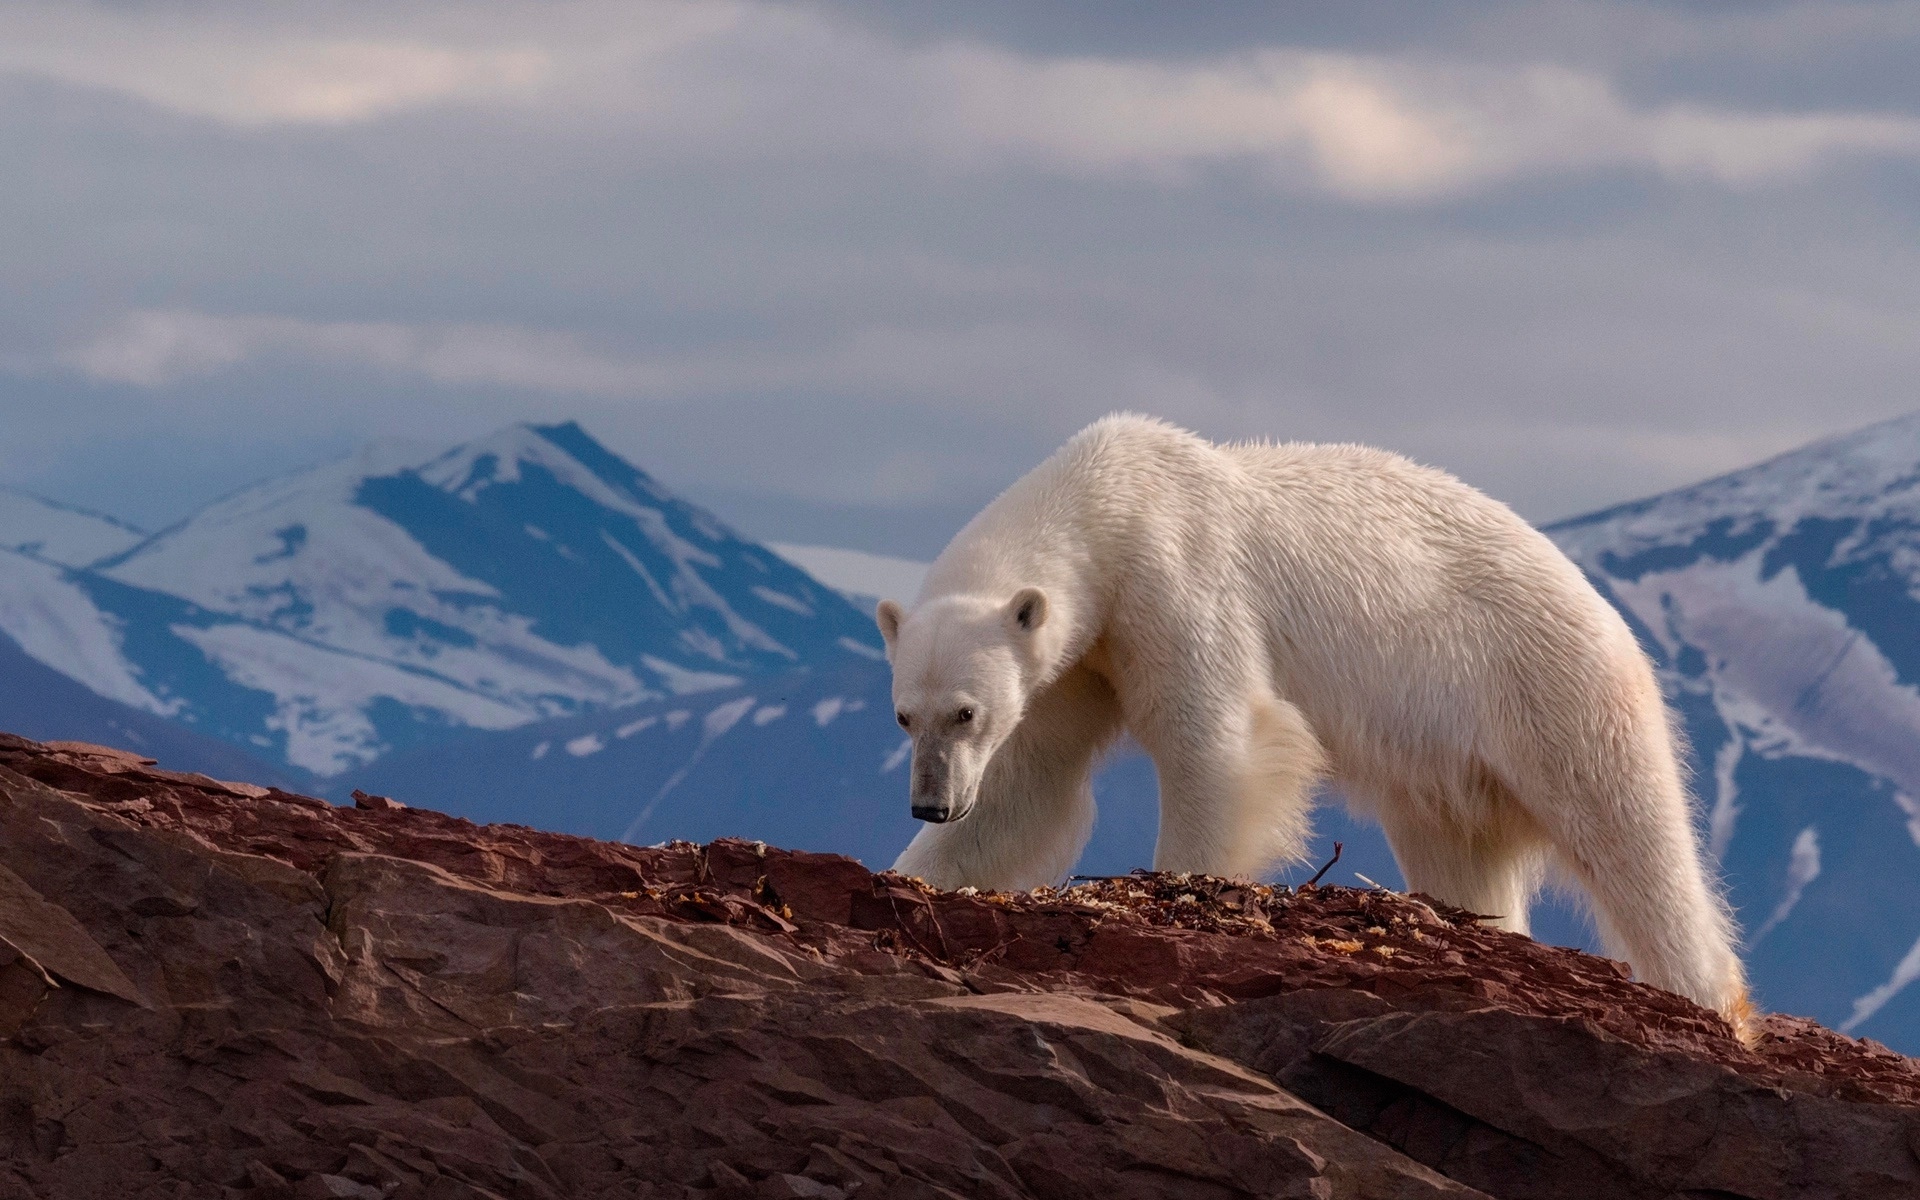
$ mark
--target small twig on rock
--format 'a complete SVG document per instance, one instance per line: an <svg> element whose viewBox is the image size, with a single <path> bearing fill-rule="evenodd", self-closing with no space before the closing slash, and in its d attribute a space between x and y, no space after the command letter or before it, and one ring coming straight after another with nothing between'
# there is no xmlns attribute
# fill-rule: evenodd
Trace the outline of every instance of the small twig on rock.
<svg viewBox="0 0 1920 1200"><path fill-rule="evenodd" d="M1021 935L1016 934L985 951L978 953L964 964L968 969L982 965L1003 954L1014 944L1023 939Z"/></svg>
<svg viewBox="0 0 1920 1200"><path fill-rule="evenodd" d="M932 901L931 896L923 894L921 899L940 945L940 953L942 961L952 961L952 955L944 935L944 931L939 920L936 909Z"/></svg>
<svg viewBox="0 0 1920 1200"><path fill-rule="evenodd" d="M1322 877L1340 860L1343 850L1343 843L1336 841L1334 845L1333 855L1302 887L1315 887Z"/></svg>
<svg viewBox="0 0 1920 1200"><path fill-rule="evenodd" d="M934 928L941 938L941 951L937 952L912 930L911 925L899 907L895 889L889 889L887 897L899 931L910 943L912 949L928 958L938 961L947 961L950 956L946 951L944 935L930 901L923 896L919 898L926 906Z"/></svg>

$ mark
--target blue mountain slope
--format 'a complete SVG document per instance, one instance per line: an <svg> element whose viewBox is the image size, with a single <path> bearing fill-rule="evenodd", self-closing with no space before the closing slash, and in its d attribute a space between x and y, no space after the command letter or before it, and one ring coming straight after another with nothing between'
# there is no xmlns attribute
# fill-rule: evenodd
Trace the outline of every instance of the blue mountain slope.
<svg viewBox="0 0 1920 1200"><path fill-rule="evenodd" d="M904 757L896 753L902 739L893 721L885 666L863 662L834 670L789 672L740 686L531 725L505 733L473 734L455 743L391 757L341 779L336 788L357 787L481 820L510 820L589 836L645 842L739 835L785 846L849 853L871 864L887 864L914 830L904 798Z"/></svg>
<svg viewBox="0 0 1920 1200"><path fill-rule="evenodd" d="M354 500L409 532L432 556L491 589L483 603L530 616L532 632L558 645L592 644L611 662L650 668L672 688L678 671L745 675L787 670L803 663L827 665L853 654L873 661L878 653L871 622L835 593L773 553L739 538L703 511L670 495L643 473L599 446L575 424L518 429L449 454L414 471L363 481ZM412 632L432 618L405 607L389 613Z"/></svg>
<svg viewBox="0 0 1920 1200"><path fill-rule="evenodd" d="M296 774L276 767L221 740L201 734L170 720L105 698L48 667L24 652L12 639L0 633L0 730L41 741L69 740L90 742L131 750L155 759L166 769L200 772L218 778L300 790L306 781Z"/></svg>

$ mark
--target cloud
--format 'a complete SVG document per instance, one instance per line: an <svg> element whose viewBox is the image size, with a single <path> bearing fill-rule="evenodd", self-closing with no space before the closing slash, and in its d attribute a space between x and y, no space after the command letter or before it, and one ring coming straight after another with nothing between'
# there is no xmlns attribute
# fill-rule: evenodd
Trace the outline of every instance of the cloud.
<svg viewBox="0 0 1920 1200"><path fill-rule="evenodd" d="M1553 1L1394 16L1330 3L1258 10L1234 36L1187 37L1157 16L1114 38L1090 7L1042 0L1060 33L1016 39L990 21L902 30L834 6L627 0L94 4L21 1L0 7L0 151L17 183L0 191L0 476L160 524L207 495L375 435L453 441L513 419L574 417L696 498L753 493L758 531L856 544L916 555L1080 424L1114 407L1153 410L1211 435L1368 440L1444 465L1543 519L1675 485L1909 406L1920 359L1920 255L1911 236L1920 90L1904 70L1874 81L1862 54L1911 61L1915 43L1885 7L1785 4L1751 19L1682 5ZM1003 25L1038 9L1008 1Z"/></svg>
<svg viewBox="0 0 1920 1200"><path fill-rule="evenodd" d="M1637 139L1647 160L1671 176L1703 176L1726 184L1747 185L1778 178L1804 175L1830 158L1851 154L1913 156L1920 152L1920 121L1906 117L1835 114L1767 116L1720 112L1676 105L1646 120Z"/></svg>
<svg viewBox="0 0 1920 1200"><path fill-rule="evenodd" d="M458 19L467 9L428 5L400 9L409 19L345 37L246 22L232 9L81 9L32 5L0 16L0 68L132 95L165 109L242 126L367 123L428 107L486 105L567 123L598 122L653 154L720 160L887 158L942 172L1022 170L1187 184L1206 171L1247 170L1274 187L1320 191L1358 203L1415 203L1446 199L1515 180L1627 169L1743 187L1802 175L1846 156L1920 157L1920 119L1905 115L1842 111L1751 112L1699 103L1628 104L1605 74L1548 63L1489 64L1417 54L1355 54L1270 46L1175 60L1029 53L977 41L899 42L821 12L726 0L628 5L484 6L475 22Z"/></svg>
<svg viewBox="0 0 1920 1200"><path fill-rule="evenodd" d="M1514 179L1614 169L1650 169L1666 177L1742 185L1802 175L1833 159L1854 154L1920 156L1920 119L1845 113L1754 114L1690 104L1634 109L1599 75L1552 66L1490 68L1344 55L1267 50L1194 65L1032 60L970 47L927 52L928 91L947 95L951 126L914 139L922 147L944 143L953 152L1020 156L1029 163L1093 171L1132 171L1169 180L1193 169L1244 162L1277 185L1317 187L1357 202L1437 200Z"/></svg>
<svg viewBox="0 0 1920 1200"><path fill-rule="evenodd" d="M173 9L105 9L26 3L0 14L0 69L126 94L163 108L241 126L263 126L281 123L351 124L426 105L531 95L548 76L552 63L541 49L513 45L469 47L395 38L319 36L188 16Z"/></svg>
<svg viewBox="0 0 1920 1200"><path fill-rule="evenodd" d="M448 48L401 44L321 41L283 47L265 61L208 78L199 87L173 89L169 79L155 77L150 94L183 111L207 113L240 123L297 122L340 124L366 120L383 114L428 104L529 91L544 79L551 64L539 51L505 49L474 52Z"/></svg>
<svg viewBox="0 0 1920 1200"><path fill-rule="evenodd" d="M138 310L68 353L68 363L96 381L163 388L251 360L270 358L371 367L415 374L437 383L452 385L493 385L547 391L599 394L640 392L670 384L673 374L642 361L604 356L585 348L575 335L511 327L449 324L415 326L389 322L323 322L271 315L217 315L182 309Z"/></svg>
<svg viewBox="0 0 1920 1200"><path fill-rule="evenodd" d="M593 347L577 334L505 325L323 321L264 314L213 314L187 309L136 310L64 352L62 364L97 382L170 390L246 364L272 363L372 369L455 388L477 386L585 397L610 397L669 402L759 391L824 391L859 395L950 399L1018 408L1038 390L1098 387L1117 404L1151 398L1164 403L1194 387L1142 356L1128 355L1100 339L1083 339L1072 330L1012 322L933 328L881 324L848 329L828 341L796 344L739 343L622 351ZM925 491L932 473L923 453L892 458L873 476L887 498Z"/></svg>

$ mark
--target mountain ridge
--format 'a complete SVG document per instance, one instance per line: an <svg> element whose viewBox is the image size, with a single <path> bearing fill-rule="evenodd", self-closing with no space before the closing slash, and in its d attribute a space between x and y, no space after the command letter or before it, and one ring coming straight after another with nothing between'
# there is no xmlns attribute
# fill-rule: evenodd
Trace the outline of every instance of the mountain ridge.
<svg viewBox="0 0 1920 1200"><path fill-rule="evenodd" d="M513 426L422 460L414 448L375 447L231 492L183 520L87 567L15 568L15 621L2 629L54 666L63 665L54 641L92 644L97 662L85 680L130 703L179 718L321 779L463 728L504 729L539 719L726 686L758 674L883 656L866 616L788 562L746 540L599 445L576 423ZM72 618L59 638L28 617L57 609Z"/></svg>

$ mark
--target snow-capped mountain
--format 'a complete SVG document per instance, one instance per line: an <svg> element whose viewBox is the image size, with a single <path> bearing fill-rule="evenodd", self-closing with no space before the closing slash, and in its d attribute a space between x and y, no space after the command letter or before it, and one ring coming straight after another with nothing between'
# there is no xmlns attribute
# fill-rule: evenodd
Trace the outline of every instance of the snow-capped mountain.
<svg viewBox="0 0 1920 1200"><path fill-rule="evenodd" d="M674 497L573 425L515 426L428 460L383 447L234 493L175 526L82 570L0 550L0 625L28 654L115 699L259 750L319 778L467 729L507 729L537 720L729 686L768 672L877 662L882 656L870 618L778 556L733 534L703 511Z"/></svg>
<svg viewBox="0 0 1920 1200"><path fill-rule="evenodd" d="M1819 443L1723 478L1558 525L1547 531L1607 590L1660 658L1669 691L1690 732L1709 839L1748 934L1750 965L1760 1001L1917 1052L1920 1044L1920 953L1920 618L1920 414Z"/></svg>

